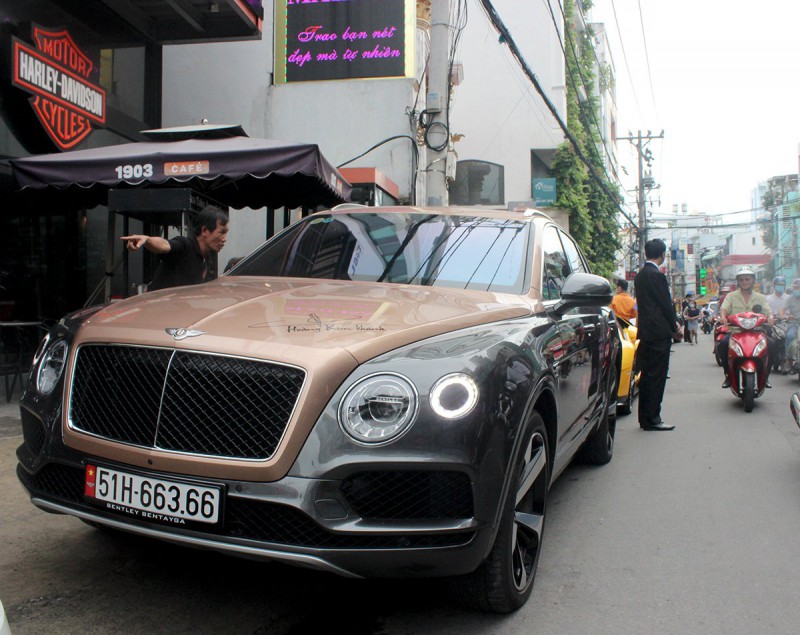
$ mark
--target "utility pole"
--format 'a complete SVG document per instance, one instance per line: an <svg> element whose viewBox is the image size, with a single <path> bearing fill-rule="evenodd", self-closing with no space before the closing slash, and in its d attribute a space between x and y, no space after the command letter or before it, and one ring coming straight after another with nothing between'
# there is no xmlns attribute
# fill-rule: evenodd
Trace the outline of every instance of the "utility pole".
<svg viewBox="0 0 800 635"><path fill-rule="evenodd" d="M646 175L644 168L646 162L649 168L652 160L652 154L647 146L652 139L663 139L664 135L663 129L657 136L648 130L646 135L640 129L634 137L631 132L627 137L617 138L627 140L636 147L638 158L638 178L637 197L638 219L638 240L639 268L643 265L646 259L645 254L645 245L647 237L646 192L656 186L652 175Z"/></svg>
<svg viewBox="0 0 800 635"><path fill-rule="evenodd" d="M428 205L449 205L449 197L446 171L449 145L448 113L450 84L449 51L450 29L450 14L449 3L442 0L436 0L431 5L431 27L428 92L426 96L426 111L431 119L426 126L426 188Z"/></svg>

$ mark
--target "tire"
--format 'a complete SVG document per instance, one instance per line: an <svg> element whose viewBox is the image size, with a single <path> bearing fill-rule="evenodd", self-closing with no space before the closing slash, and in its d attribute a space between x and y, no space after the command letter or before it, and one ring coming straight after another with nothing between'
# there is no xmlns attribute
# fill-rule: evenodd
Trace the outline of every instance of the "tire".
<svg viewBox="0 0 800 635"><path fill-rule="evenodd" d="M634 357L629 379L629 388L627 397L624 403L618 406L618 414L627 415L631 414L633 407L634 396L636 385L635 379L636 377L636 360Z"/></svg>
<svg viewBox="0 0 800 635"><path fill-rule="evenodd" d="M539 558L545 521L547 492L549 487L550 459L546 431L542 417L535 411L521 454L516 460L515 479L512 483L504 502L499 526L492 549L484 562L472 573L449 580L451 596L461 604L473 609L494 613L509 613L521 607L531 594Z"/></svg>
<svg viewBox="0 0 800 635"><path fill-rule="evenodd" d="M752 412L754 407L755 393L755 377L753 373L743 373L742 396L744 404L744 408L745 412Z"/></svg>
<svg viewBox="0 0 800 635"><path fill-rule="evenodd" d="M587 463L594 465L603 465L608 463L612 460L614 444L616 421L609 416L609 408L612 396L617 391L612 387L616 382L611 381L612 389L606 400L598 427L589 436L580 450L580 459ZM629 393L629 404L632 397Z"/></svg>

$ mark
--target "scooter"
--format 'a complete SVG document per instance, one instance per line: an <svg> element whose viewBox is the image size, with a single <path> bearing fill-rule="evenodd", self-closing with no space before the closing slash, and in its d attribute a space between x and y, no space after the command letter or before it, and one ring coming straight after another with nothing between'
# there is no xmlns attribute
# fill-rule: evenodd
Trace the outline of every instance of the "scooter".
<svg viewBox="0 0 800 635"><path fill-rule="evenodd" d="M712 321L709 315L704 315L702 318L701 329L704 334L710 334L713 329Z"/></svg>
<svg viewBox="0 0 800 635"><path fill-rule="evenodd" d="M777 359L773 360L773 370L783 375L796 372L795 366L793 361L786 361L791 359L791 354L786 348L787 333L791 325L790 321L786 319L777 319L772 330L772 335L775 341L776 347L775 347L778 352Z"/></svg>
<svg viewBox="0 0 800 635"><path fill-rule="evenodd" d="M765 334L757 329L765 324L768 319L761 313L745 312L729 316L728 320L741 331L730 334L727 367L727 375L729 379L731 392L743 400L745 412L752 412L754 405L754 400L762 395L765 389L770 361L768 357L768 342Z"/></svg>

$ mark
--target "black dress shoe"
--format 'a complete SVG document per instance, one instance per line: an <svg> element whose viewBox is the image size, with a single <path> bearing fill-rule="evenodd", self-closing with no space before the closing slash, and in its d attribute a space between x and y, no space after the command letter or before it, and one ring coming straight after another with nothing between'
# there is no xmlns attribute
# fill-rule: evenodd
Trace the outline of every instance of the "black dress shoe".
<svg viewBox="0 0 800 635"><path fill-rule="evenodd" d="M659 431L674 430L675 426L662 421L657 424L642 427L643 430L652 431Z"/></svg>
<svg viewBox="0 0 800 635"><path fill-rule="evenodd" d="M721 387L724 388L730 388L730 382L728 378L726 377Z"/></svg>
<svg viewBox="0 0 800 635"><path fill-rule="evenodd" d="M765 387L769 389L773 388L772 387L771 382L770 384L769 380L766 380L765 383Z"/></svg>

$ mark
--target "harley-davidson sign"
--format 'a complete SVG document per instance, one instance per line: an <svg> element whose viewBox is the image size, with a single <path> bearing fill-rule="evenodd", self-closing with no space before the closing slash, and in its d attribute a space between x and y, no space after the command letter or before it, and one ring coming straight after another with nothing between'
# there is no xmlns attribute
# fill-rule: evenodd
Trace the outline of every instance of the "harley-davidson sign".
<svg viewBox="0 0 800 635"><path fill-rule="evenodd" d="M13 85L34 95L31 104L37 116L51 138L61 150L67 150L83 140L92 130L92 122L103 125L106 120L106 95L103 88L89 81L95 64L78 48L67 31L63 29L52 31L34 25L33 32L34 48L17 38L13 38Z"/></svg>

